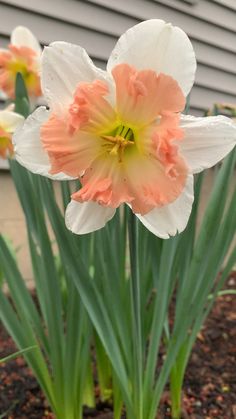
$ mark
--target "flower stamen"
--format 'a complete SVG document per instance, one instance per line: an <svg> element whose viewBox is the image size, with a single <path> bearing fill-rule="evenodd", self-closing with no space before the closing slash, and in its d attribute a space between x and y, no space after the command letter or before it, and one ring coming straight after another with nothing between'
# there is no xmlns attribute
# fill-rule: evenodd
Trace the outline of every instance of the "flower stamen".
<svg viewBox="0 0 236 419"><path fill-rule="evenodd" d="M134 145L134 141L127 140L127 139L120 135L116 135L114 138L114 136L104 135L104 136L100 137L106 141L106 142L114 144L110 151L109 152L110 155L117 156L118 154L119 158L119 162L122 162L123 160L124 151L127 146Z"/></svg>

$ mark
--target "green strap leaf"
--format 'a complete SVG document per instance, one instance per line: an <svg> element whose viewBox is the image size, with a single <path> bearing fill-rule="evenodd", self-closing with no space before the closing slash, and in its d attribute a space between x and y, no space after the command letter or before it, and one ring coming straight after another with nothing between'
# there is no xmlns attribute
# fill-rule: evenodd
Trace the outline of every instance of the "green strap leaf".
<svg viewBox="0 0 236 419"><path fill-rule="evenodd" d="M18 113L26 118L29 115L30 111L30 104L27 91L24 80L21 73L17 73L15 87L15 112Z"/></svg>
<svg viewBox="0 0 236 419"><path fill-rule="evenodd" d="M7 362L11 360L21 356L26 353L34 349L38 348L38 346L36 345L34 345L16 352L5 357L0 359L0 364L3 363Z"/></svg>

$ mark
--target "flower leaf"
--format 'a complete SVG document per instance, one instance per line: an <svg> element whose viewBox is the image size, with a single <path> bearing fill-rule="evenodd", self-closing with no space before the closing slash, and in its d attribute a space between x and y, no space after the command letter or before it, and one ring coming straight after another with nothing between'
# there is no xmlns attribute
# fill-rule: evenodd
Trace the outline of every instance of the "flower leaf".
<svg viewBox="0 0 236 419"><path fill-rule="evenodd" d="M30 111L30 107L28 95L24 80L21 74L22 73L17 73L15 87L15 98L16 96L15 103L15 112L16 112L25 117L29 116Z"/></svg>

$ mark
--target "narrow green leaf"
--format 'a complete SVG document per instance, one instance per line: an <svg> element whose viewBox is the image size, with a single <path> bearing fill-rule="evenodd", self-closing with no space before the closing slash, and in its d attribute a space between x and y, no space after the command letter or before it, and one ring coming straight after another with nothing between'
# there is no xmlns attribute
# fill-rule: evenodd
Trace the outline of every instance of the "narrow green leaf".
<svg viewBox="0 0 236 419"><path fill-rule="evenodd" d="M30 107L28 95L24 80L21 73L17 73L15 87L15 112L20 114L26 118L29 115L30 111Z"/></svg>
<svg viewBox="0 0 236 419"><path fill-rule="evenodd" d="M5 357L0 359L0 364L3 363L7 362L11 360L19 357L31 350L38 348L36 345L34 345L16 352Z"/></svg>

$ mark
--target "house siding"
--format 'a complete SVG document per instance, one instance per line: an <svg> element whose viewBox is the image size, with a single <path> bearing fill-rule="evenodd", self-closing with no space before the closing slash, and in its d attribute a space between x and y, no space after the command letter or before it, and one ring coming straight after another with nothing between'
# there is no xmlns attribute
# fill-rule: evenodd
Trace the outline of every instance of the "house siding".
<svg viewBox="0 0 236 419"><path fill-rule="evenodd" d="M197 56L198 66L195 84L190 96L191 111L196 115L201 115L216 102L223 102L236 103L236 9L233 5L235 1L225 0L197 0L191 4L180 0L89 0L85 1L67 0L9 0L0 2L1 27L0 32L0 46L6 46L10 33L14 27L20 24L29 27L35 34L43 45L55 40L63 40L79 44L85 47L97 65L105 67L105 63L118 37L131 26L143 20L151 18L159 18L169 21L185 30L192 42Z"/></svg>

